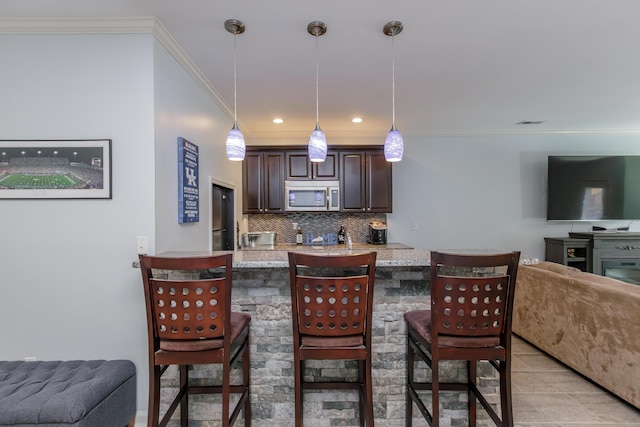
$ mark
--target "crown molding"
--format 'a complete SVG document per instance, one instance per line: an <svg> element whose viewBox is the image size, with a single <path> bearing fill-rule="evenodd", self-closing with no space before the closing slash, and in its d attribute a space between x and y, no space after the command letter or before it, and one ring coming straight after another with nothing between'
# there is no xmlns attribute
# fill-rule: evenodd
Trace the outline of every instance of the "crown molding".
<svg viewBox="0 0 640 427"><path fill-rule="evenodd" d="M458 137L499 137L504 136L523 137L557 135L640 135L640 129L630 129L626 130L612 129L581 130L577 129L573 130L536 130L488 129L449 130L445 129L441 130L401 131L404 139L411 138ZM327 140L334 138L377 138L384 142L388 130L380 131L371 130L361 131L354 131L326 130ZM310 133L305 131L254 131L251 137L258 138L308 138Z"/></svg>
<svg viewBox="0 0 640 427"><path fill-rule="evenodd" d="M160 21L156 17L72 17L50 18L27 17L11 18L0 18L0 34L136 34L152 34L167 50L185 70L206 92L229 118L233 121L233 109L229 106L211 83Z"/></svg>
<svg viewBox="0 0 640 427"><path fill-rule="evenodd" d="M455 136L462 137L489 136L532 136L555 135L640 135L640 129L628 129L624 130L616 129L594 129L590 130L576 129L557 129L535 130L507 129L469 129L467 130L435 130L413 131L402 132L403 136L424 137L434 137L438 136L445 137Z"/></svg>
<svg viewBox="0 0 640 427"><path fill-rule="evenodd" d="M17 18L0 18L0 34L107 34L114 33L129 34L152 33L155 26L158 21L153 17L67 17L51 18L29 17L19 17Z"/></svg>
<svg viewBox="0 0 640 427"><path fill-rule="evenodd" d="M233 108L227 104L220 94L179 44L173 37L166 28L159 20L155 19L155 24L153 28L153 32L154 36L187 72L206 92L229 118L232 122L234 118ZM245 136L249 136L251 132L243 132ZM240 121L238 121L238 125L240 126Z"/></svg>

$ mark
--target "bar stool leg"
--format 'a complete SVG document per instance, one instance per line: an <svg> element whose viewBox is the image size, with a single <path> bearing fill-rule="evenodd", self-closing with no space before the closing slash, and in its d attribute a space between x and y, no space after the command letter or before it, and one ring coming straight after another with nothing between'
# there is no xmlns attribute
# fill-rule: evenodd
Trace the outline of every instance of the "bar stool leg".
<svg viewBox="0 0 640 427"><path fill-rule="evenodd" d="M366 392L364 397L366 398L365 408L366 412L366 426L370 427L374 426L373 395L372 383L371 368L371 359L369 354L366 360L363 367L365 371L365 386Z"/></svg>
<svg viewBox="0 0 640 427"><path fill-rule="evenodd" d="M180 402L180 408L181 416L180 414L181 422L181 427L188 427L188 393L185 391L185 392ZM188 365L180 365L179 370L180 386L180 390L185 390L187 389L189 380L188 377Z"/></svg>
<svg viewBox="0 0 640 427"><path fill-rule="evenodd" d="M477 377L477 361L467 361L467 380L469 384L468 386L468 402L469 424L470 427L475 427L477 422L477 404L475 395L472 390L471 385L476 385Z"/></svg>
<svg viewBox="0 0 640 427"><path fill-rule="evenodd" d="M406 378L405 403L406 407L405 412L405 427L412 427L413 409L413 401L411 397L410 385L413 381L414 375L414 354L413 349L410 344L411 337L407 331L406 352Z"/></svg>
<svg viewBox="0 0 640 427"><path fill-rule="evenodd" d="M440 427L439 420L439 376L438 361L433 359L433 353L432 355L431 369L432 371L431 379L432 401L432 422L431 427Z"/></svg>
<svg viewBox="0 0 640 427"><path fill-rule="evenodd" d="M160 385L161 367L150 362L149 377L150 381L149 394L149 398L148 409L149 407L148 421L150 426L157 426L159 422L159 413L160 391Z"/></svg>
<svg viewBox="0 0 640 427"><path fill-rule="evenodd" d="M249 348L247 342L247 347L244 351L243 358L243 384L245 389L250 390L250 353ZM251 427L251 420L252 416L251 407L251 396L250 391L245 403L244 409L244 413L245 427Z"/></svg>
<svg viewBox="0 0 640 427"><path fill-rule="evenodd" d="M303 389L302 382L303 378L304 362L303 360L295 360L294 362L295 366L294 371L294 380L295 384L294 389L295 420L295 427L303 427Z"/></svg>
<svg viewBox="0 0 640 427"><path fill-rule="evenodd" d="M514 419L513 421L512 399L511 380L510 376L511 368L511 360L507 359L506 361L500 362L499 367L501 403L501 410L503 426L508 427L513 427Z"/></svg>

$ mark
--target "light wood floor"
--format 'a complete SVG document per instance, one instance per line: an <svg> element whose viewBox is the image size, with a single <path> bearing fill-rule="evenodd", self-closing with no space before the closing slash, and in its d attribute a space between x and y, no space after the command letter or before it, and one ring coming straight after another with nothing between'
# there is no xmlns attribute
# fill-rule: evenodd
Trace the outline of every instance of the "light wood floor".
<svg viewBox="0 0 640 427"><path fill-rule="evenodd" d="M514 336L513 346L512 385L514 405L515 427L605 427L640 426L640 411L613 395L590 382L520 338Z"/></svg>
<svg viewBox="0 0 640 427"><path fill-rule="evenodd" d="M516 336L514 336L512 354L513 358L512 375L515 427L621 427L640 426L640 411L608 392L593 384L557 361ZM478 427L494 426L485 413L484 420L478 420ZM146 417L138 416L134 427L146 427ZM423 419L416 419L413 427L420 427L428 425ZM483 418L479 412L479 418Z"/></svg>

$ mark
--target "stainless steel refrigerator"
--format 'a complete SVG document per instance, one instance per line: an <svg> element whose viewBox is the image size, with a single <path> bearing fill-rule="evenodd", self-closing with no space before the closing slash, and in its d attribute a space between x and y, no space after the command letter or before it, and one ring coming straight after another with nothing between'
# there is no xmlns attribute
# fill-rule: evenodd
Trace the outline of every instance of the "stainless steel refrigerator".
<svg viewBox="0 0 640 427"><path fill-rule="evenodd" d="M229 250L234 250L234 245L233 213L234 205L234 197L233 190L228 188L222 187L214 184L212 190L212 251Z"/></svg>

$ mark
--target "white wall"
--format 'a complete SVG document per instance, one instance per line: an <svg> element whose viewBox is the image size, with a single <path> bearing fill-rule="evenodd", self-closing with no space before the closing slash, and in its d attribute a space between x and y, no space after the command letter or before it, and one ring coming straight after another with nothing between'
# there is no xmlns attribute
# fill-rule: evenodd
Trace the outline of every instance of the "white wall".
<svg viewBox="0 0 640 427"><path fill-rule="evenodd" d="M0 360L13 360L31 356L41 359L103 359L126 358L136 362L138 376L138 410L146 411L148 391L147 342L145 310L139 269L131 268L136 256L136 236L148 235L150 254L171 250L205 250L209 248L209 176L241 188L241 164L227 161L224 152L224 140L232 122L190 75L151 34L113 35L0 35L0 54L4 64L0 71L0 127L3 139L63 139L108 138L113 140L113 200L0 200L0 281L2 292L0 299ZM177 188L177 139L181 136L200 146L200 223L178 225Z"/></svg>
<svg viewBox="0 0 640 427"><path fill-rule="evenodd" d="M107 359L124 358L134 360L139 371L146 371L146 347L145 310L139 271L130 266L136 257L135 240L136 235L154 236L155 230L153 135L153 36L135 35L0 35L0 56L4 65L0 68L0 127L3 139L65 139L112 138L112 200L0 200L0 263L2 296L0 303L0 360L12 360L32 356L42 359ZM138 408L145 407L146 394L139 381Z"/></svg>
<svg viewBox="0 0 640 427"><path fill-rule="evenodd" d="M237 185L235 200L237 213L241 216L241 162L231 162L227 160L225 150L226 136L233 123L220 109L206 92L189 76L184 68L156 40L155 53L155 80L156 153L156 216L157 234L156 253L172 250L210 250L210 222L211 204L209 188L209 176L223 182ZM199 200L200 206L199 223L178 224L178 199L177 140L178 136L185 138L199 147Z"/></svg>
<svg viewBox="0 0 640 427"><path fill-rule="evenodd" d="M567 236L569 231L589 231L593 224L581 222L546 222L546 164L548 155L577 155L640 154L639 135L593 134L527 135L499 135L476 137L431 137L423 138L405 137L405 153L403 161L394 165L394 212L388 216L390 240L403 242L424 249L492 248L502 250L521 250L523 255L544 259L544 237ZM634 223L630 226L636 231L640 228L640 224ZM598 225L618 225L604 222ZM419 230L412 229L415 223Z"/></svg>

